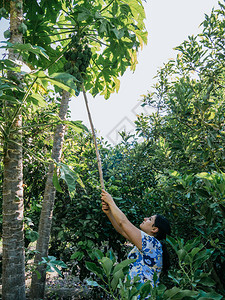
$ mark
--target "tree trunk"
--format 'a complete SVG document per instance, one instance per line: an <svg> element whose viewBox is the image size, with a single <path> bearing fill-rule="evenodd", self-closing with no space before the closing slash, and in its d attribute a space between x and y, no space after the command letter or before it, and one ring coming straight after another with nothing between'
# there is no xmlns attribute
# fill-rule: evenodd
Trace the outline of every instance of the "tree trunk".
<svg viewBox="0 0 225 300"><path fill-rule="evenodd" d="M42 259L42 257L48 257L48 251L50 236L55 196L56 191L53 183L54 163L50 164L46 182L44 196L41 213L38 232L39 236L37 241L36 252L34 263L36 270L32 275L32 279L30 295L30 299L43 299L44 297L46 274L46 269L44 265L37 265ZM57 126L55 133L52 152L52 157L55 161L60 162L61 158L63 144L65 131L65 125L61 124ZM63 91L63 93L60 108L59 116L61 120L65 120L67 114L70 97L70 93Z"/></svg>
<svg viewBox="0 0 225 300"><path fill-rule="evenodd" d="M5 111L8 117L5 121L7 127L11 121L12 123L9 129L7 139L4 140L4 155L3 164L4 168L3 191L3 253L2 276L2 300L22 300L26 299L25 292L25 268L24 249L23 216L23 180L22 147L22 115L18 113L12 121L12 117L15 112L16 107L7 103ZM21 9L16 8L16 4L14 1L10 1L10 28L11 34L10 43L23 43L22 34L18 32L18 27L21 23L23 18L22 0L16 2L21 4ZM14 61L19 59L19 55L10 50L8 58ZM19 81L22 75L14 73Z"/></svg>

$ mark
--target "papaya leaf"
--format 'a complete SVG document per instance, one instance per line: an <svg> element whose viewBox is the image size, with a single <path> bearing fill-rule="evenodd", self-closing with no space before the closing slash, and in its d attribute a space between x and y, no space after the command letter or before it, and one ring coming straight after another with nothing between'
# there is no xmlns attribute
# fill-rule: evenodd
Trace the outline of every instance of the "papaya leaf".
<svg viewBox="0 0 225 300"><path fill-rule="evenodd" d="M20 101L14 97L9 95L1 95L0 93L0 101L4 100L2 101L7 100L8 102L15 103L20 103Z"/></svg>
<svg viewBox="0 0 225 300"><path fill-rule="evenodd" d="M66 124L77 132L80 133L85 130L86 131L88 132L88 128L84 125L83 126L82 121L64 121L65 125Z"/></svg>
<svg viewBox="0 0 225 300"><path fill-rule="evenodd" d="M77 79L73 76L67 73L55 73L50 76L46 75L43 71L38 71L38 72L31 74L28 75L34 78L36 78L37 77L39 81L37 81L45 87L47 87L48 83L51 83L59 88L69 92L73 95L75 96L76 85L75 82Z"/></svg>
<svg viewBox="0 0 225 300"><path fill-rule="evenodd" d="M39 46L34 46L29 43L25 44L21 44L17 43L13 44L9 42L3 42L7 44L5 46L1 46L0 48L13 49L18 51L29 52L30 52L36 55L45 57L45 58L49 60L49 58L45 51L45 49ZM2 41L1 43L3 43Z"/></svg>
<svg viewBox="0 0 225 300"><path fill-rule="evenodd" d="M60 170L61 174L61 178L65 181L68 187L70 193L73 193L75 190L77 176L75 172L69 168L70 167L62 163L59 163Z"/></svg>
<svg viewBox="0 0 225 300"><path fill-rule="evenodd" d="M56 168L55 169L53 175L53 184L54 186L58 192L63 192L61 186L60 186L57 173Z"/></svg>
<svg viewBox="0 0 225 300"><path fill-rule="evenodd" d="M39 107L46 107L47 105L47 103L41 95L37 93L32 93L27 99L28 102L32 103L35 110Z"/></svg>

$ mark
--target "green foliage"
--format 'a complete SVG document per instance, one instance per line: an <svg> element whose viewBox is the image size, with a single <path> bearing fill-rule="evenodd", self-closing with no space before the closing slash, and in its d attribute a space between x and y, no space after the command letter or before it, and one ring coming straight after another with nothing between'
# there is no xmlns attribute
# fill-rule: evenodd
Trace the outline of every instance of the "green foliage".
<svg viewBox="0 0 225 300"><path fill-rule="evenodd" d="M4 8L6 7L1 7L0 10L0 20L3 18L7 19L8 17L8 13L6 9Z"/></svg>
<svg viewBox="0 0 225 300"><path fill-rule="evenodd" d="M145 141L138 142L130 136L122 134L123 142L115 147L102 143L100 147L107 190L112 194L120 208L124 211L131 221L138 226L142 217L158 213L166 215L171 220L174 236L181 237L174 240L172 244L177 244L179 248L170 251L174 272L170 272L170 280L163 275L162 280L168 287L164 297L181 299L185 297L199 298L222 297L225 281L223 270L225 265L224 240L224 144L224 95L223 91L224 77L223 60L216 60L220 68L215 69L211 62L212 56L222 51L219 42L207 48L204 44L204 39L210 41L210 37L191 37L178 48L179 52L177 59L168 63L158 72L158 82L155 87L155 92L146 96L143 105L156 105L157 112L149 116L140 116L136 122L137 132ZM102 249L110 247L118 254L119 258L125 258L127 250L122 247L116 241L120 237L114 235L104 217L99 216L99 194L94 187L98 184L97 166L94 157L94 148L85 136L78 138L76 147L67 155L74 163L74 168L79 170L87 191L87 194L78 189L74 196L76 211L80 221L75 232L77 240L76 247L71 238L70 245L76 251L74 256L81 269L91 251L86 246L89 239ZM68 211L64 216L60 214L69 231ZM224 11L212 12L211 20L215 19L212 15L219 14L217 20L223 16ZM195 60L191 59L198 52L201 57ZM217 21L216 26L224 26L222 21ZM93 230L98 233L98 237L92 235ZM88 276L87 272L83 271L83 276ZM69 205L67 200L62 207ZM195 240L200 234L201 240ZM108 243L100 244L107 239ZM56 209L56 214L62 208ZM82 244L78 245L81 240Z"/></svg>
<svg viewBox="0 0 225 300"><path fill-rule="evenodd" d="M79 38L78 34L72 37L70 50L64 52L64 56L67 61L67 62L64 66L64 70L72 75L76 78L78 82L77 81L76 95L79 95L79 93L82 88L82 84L85 78L86 74L86 70L90 63L92 52L85 39L82 39L83 35Z"/></svg>
<svg viewBox="0 0 225 300"><path fill-rule="evenodd" d="M106 294L111 296L111 299L122 299L126 300L145 299L151 293L151 299L162 299L160 296L164 293L165 288L162 284L157 288L153 288L149 281L143 284L139 282L138 275L132 282L128 275L129 265L136 260L132 259L126 259L119 263L118 264L113 253L112 252L108 252L106 257L102 251L97 250L98 264L91 262L86 262L86 266L100 281L87 280L87 284L94 287L98 287L104 290ZM157 276L154 281L157 282Z"/></svg>
<svg viewBox="0 0 225 300"><path fill-rule="evenodd" d="M191 37L177 49L179 54L176 59L167 63L159 72L153 93L145 96L143 104L157 107L155 113L149 116L139 116L136 122L137 134L144 140L141 142L131 136L121 133L123 139L122 143L114 147L99 139L106 188L113 196L116 202L134 224L138 227L143 217L159 213L167 216L171 222L173 233L169 249L172 267L168 277L162 274L161 281L168 288L160 287L156 299L180 299L191 298L198 299L214 297L220 299L223 294L225 281L223 269L225 265L224 224L224 111L224 68L221 54L223 50L220 46L220 30L215 28L225 27L220 20L224 13L222 9L209 16L212 23L203 25L204 36ZM126 257L128 250L123 244L123 238L117 235L107 219L101 212L99 182L94 146L88 133L76 133L72 128L68 128L64 150L63 164L70 166L73 174L78 174L85 188L77 184L72 195L68 193L68 188L60 178L59 182L63 193L57 193L54 213L50 253L59 257L69 265L74 275L79 275L81 279L89 278L90 274L85 265L85 261L104 258L104 267L93 262L89 267L93 268L98 267L97 271L104 279L110 276L113 287L118 286L122 296L126 299L128 291L120 269L116 280L112 278L112 272L116 266L110 262L111 257L100 254L112 248L120 263ZM45 167L39 162L39 172L28 169L37 179L43 192L40 173L46 174ZM86 23L90 15L83 10L79 10L79 22ZM32 204L31 208L35 231L38 208ZM33 185L34 198L30 203L40 203L41 197ZM48 152L51 148L51 142L46 146L42 137L40 144ZM92 52L91 65L94 53L93 44L89 43ZM94 285L105 287L96 279ZM211 62L216 57L217 69ZM210 44L210 39L216 39L217 43ZM210 26L214 26L214 31L210 33ZM121 10L125 15L125 6ZM87 33L82 39L88 39ZM97 254L96 246L101 250ZM41 134L46 138L47 132ZM33 143L37 143L36 135ZM213 18L216 13L219 17Z"/></svg>
<svg viewBox="0 0 225 300"><path fill-rule="evenodd" d="M90 91L94 96L99 93L104 95L107 100L111 93L119 90L119 81L118 77L122 75L129 66L134 72L137 61L137 52L140 47L147 43L147 34L144 23L145 15L143 6L140 1L134 0L124 3L124 1L95 1L95 3L90 3L86 1L71 1L67 3L58 2L54 5L54 9L46 9L46 2L44 1L34 1L35 10L25 1L24 9L26 13L26 24L28 28L25 39L34 45L42 46L46 50L53 61L57 60L57 64L52 63L49 69L49 74L61 71L64 66L70 74L75 74L79 82L83 81L81 77L86 73L84 83L85 89ZM38 61L32 54L28 59L43 66L44 61ZM71 56L70 66L66 60ZM78 83L77 95L81 88ZM52 24L48 22L49 18L52 19ZM53 45L58 42L56 47ZM79 58L83 55L83 59Z"/></svg>
<svg viewBox="0 0 225 300"><path fill-rule="evenodd" d="M168 241L175 251L178 257L179 263L179 269L175 268L169 271L169 276L177 286L176 286L171 289L166 290L164 297L167 299L187 299L184 297L188 297L194 299L202 299L204 294L204 299L211 299L212 295L217 299L222 299L223 296L215 292L215 281L211 278L211 274L212 270L207 263L211 257L215 249L206 248L201 242L201 238L200 237L187 241L189 242L184 243L184 240L180 238L175 239L171 237L167 238Z"/></svg>
<svg viewBox="0 0 225 300"><path fill-rule="evenodd" d="M44 264L46 267L46 272L52 272L56 271L60 276L62 276L62 272L61 271L58 267L63 268L67 268L67 265L62 261L57 260L56 257L52 256L47 256L49 257L42 257L42 261L38 264Z"/></svg>
<svg viewBox="0 0 225 300"><path fill-rule="evenodd" d="M224 65L224 7L221 3L220 9L211 13L202 24L202 33L195 37L191 36L176 48L178 52L176 59L168 61L157 73L157 82L152 91L144 97L143 104L155 107L155 112L149 116L140 115L135 123L137 135L142 141L121 132L122 143L114 147L99 139L106 188L113 196L116 202L134 224L138 227L143 217L158 213L166 215L172 223L173 236L168 240L172 267L168 277L162 274L161 281L164 285L152 290L149 284L139 287L137 282L133 285L125 279L128 260L124 261L128 251L123 239L117 234L101 211L98 173L94 147L91 136L79 122L65 122L68 128L63 153L63 163L59 164L61 178L55 173L53 181L57 190L50 248L49 253L56 256L43 259L50 269L58 268L56 257L66 262L74 274L82 279L89 278L92 271L99 279L88 281L91 286L99 286L115 297L130 299L141 293L143 298L150 293L156 299L223 299L225 283L224 271L225 263L224 223L225 209L224 200L225 174L224 87L225 74ZM25 209L25 244L35 241L48 164L51 160L52 138L55 127L59 123L58 112L61 96L54 94L62 89L75 93L81 81L92 94L102 93L106 98L120 87L118 78L128 67L135 70L137 50L146 42L143 5L137 1L96 1L94 5L86 1L66 2L55 1L52 7L51 1L24 1L26 16L24 23L27 27L24 37L25 43L21 45L5 43L3 47L21 53L23 59L31 68L31 72L21 72L21 66L8 59L0 60L1 137L7 138L14 116L4 110L5 102L9 103L17 110L22 110L24 120L23 125ZM111 248L118 258L118 264L111 254L103 255ZM6 12L1 9L0 16L7 17ZM21 74L21 80L15 77L14 72Z"/></svg>
<svg viewBox="0 0 225 300"><path fill-rule="evenodd" d="M22 52L23 54L31 52L32 53L36 55L46 57L44 58L48 59L48 57L45 50L41 47L39 46L34 46L28 43L29 44L22 44L16 43L18 44L13 44L9 42L5 42L6 45L5 46L1 46L1 48L9 49L13 49L16 52Z"/></svg>

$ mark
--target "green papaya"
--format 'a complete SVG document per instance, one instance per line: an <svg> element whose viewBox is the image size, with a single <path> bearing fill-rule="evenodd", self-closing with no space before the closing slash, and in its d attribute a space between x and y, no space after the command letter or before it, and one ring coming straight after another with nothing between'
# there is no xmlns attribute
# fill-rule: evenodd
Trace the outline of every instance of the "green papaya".
<svg viewBox="0 0 225 300"><path fill-rule="evenodd" d="M22 22L18 27L18 31L23 34L25 34L27 30L27 26Z"/></svg>
<svg viewBox="0 0 225 300"><path fill-rule="evenodd" d="M4 33L4 37L5 39L9 39L11 37L11 33L10 30L6 30Z"/></svg>

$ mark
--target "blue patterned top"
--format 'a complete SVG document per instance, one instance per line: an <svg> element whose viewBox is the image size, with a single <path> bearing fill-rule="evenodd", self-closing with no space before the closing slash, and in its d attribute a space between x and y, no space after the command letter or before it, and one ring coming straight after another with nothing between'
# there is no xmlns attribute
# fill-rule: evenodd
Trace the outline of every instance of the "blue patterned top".
<svg viewBox="0 0 225 300"><path fill-rule="evenodd" d="M162 246L160 242L156 238L145 233L145 232L141 231L142 241L142 250L140 250L136 247L133 248L128 255L128 259L136 259L136 261L130 265L129 274L132 280L137 274L140 278L140 282L144 283L149 280L154 287L153 275L155 271L158 277L157 283L158 283L160 274L162 269Z"/></svg>

